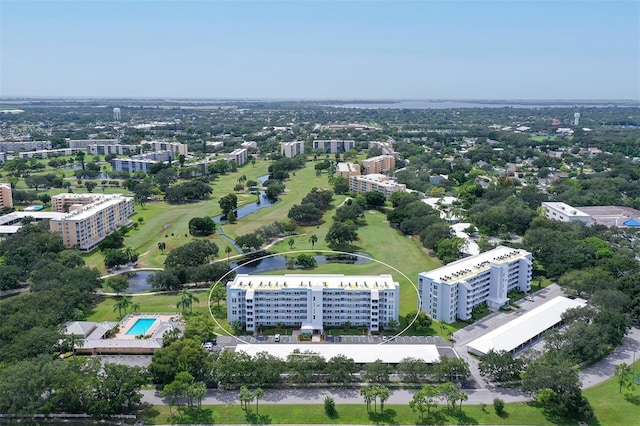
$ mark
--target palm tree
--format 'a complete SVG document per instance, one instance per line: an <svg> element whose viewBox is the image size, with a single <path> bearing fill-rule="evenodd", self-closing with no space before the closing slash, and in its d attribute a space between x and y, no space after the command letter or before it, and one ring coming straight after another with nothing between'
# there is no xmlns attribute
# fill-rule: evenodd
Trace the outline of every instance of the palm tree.
<svg viewBox="0 0 640 426"><path fill-rule="evenodd" d="M318 238L316 234L312 234L309 239L309 241L311 244L313 250L315 243L317 243L318 242Z"/></svg>
<svg viewBox="0 0 640 426"><path fill-rule="evenodd" d="M139 311L141 307L139 303L132 303L130 307L131 312L137 312Z"/></svg>
<svg viewBox="0 0 640 426"><path fill-rule="evenodd" d="M227 261L229 261L229 257L231 252L232 252L232 250L230 246L226 246L225 251L225 252L227 255Z"/></svg>
<svg viewBox="0 0 640 426"><path fill-rule="evenodd" d="M160 251L161 249L161 253L162 251L163 253L166 248L166 243L164 242L158 242L158 247Z"/></svg>
<svg viewBox="0 0 640 426"><path fill-rule="evenodd" d="M259 411L258 404L259 399L263 397L264 396L264 392L261 388L257 388L253 393L254 398L255 396L256 404L256 413L257 415Z"/></svg>
<svg viewBox="0 0 640 426"><path fill-rule="evenodd" d="M289 244L290 249L293 249L295 243L293 239L289 239L288 242L288 246Z"/></svg>
<svg viewBox="0 0 640 426"><path fill-rule="evenodd" d="M113 311L118 311L119 313L120 318L122 318L122 311L126 314L127 310L132 304L131 300L131 296L124 296L126 297L122 297L117 300L114 306Z"/></svg>
<svg viewBox="0 0 640 426"><path fill-rule="evenodd" d="M199 303L199 299L191 292L186 289L182 289L178 295L181 297L176 306L176 307L182 309L183 314L185 314L188 307L192 313L192 308L193 302Z"/></svg>

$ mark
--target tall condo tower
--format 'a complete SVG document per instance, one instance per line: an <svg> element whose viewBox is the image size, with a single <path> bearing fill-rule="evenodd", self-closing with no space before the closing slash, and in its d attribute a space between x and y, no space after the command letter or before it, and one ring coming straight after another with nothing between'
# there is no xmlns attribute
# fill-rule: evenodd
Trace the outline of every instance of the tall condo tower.
<svg viewBox="0 0 640 426"><path fill-rule="evenodd" d="M114 121L120 121L121 117L121 113L120 108L116 108L118 107L114 108L113 109L113 117Z"/></svg>
<svg viewBox="0 0 640 426"><path fill-rule="evenodd" d="M578 126L580 117L580 113L579 112L575 112L577 113L574 113L574 126Z"/></svg>

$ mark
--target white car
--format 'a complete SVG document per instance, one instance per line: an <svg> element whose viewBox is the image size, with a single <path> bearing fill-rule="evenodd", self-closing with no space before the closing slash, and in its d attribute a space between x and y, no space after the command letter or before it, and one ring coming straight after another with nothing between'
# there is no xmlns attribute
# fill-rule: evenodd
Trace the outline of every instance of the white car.
<svg viewBox="0 0 640 426"><path fill-rule="evenodd" d="M274 337L274 342L280 342L280 338L281 338L280 334L275 334Z"/></svg>
<svg viewBox="0 0 640 426"><path fill-rule="evenodd" d="M213 351L214 350L214 346L212 342L204 342L202 346L203 348L209 351Z"/></svg>

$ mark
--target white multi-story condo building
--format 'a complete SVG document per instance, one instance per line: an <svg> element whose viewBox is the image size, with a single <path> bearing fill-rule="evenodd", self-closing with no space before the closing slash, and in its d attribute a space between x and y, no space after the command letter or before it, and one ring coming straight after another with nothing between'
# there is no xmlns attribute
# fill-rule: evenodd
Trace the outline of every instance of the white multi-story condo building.
<svg viewBox="0 0 640 426"><path fill-rule="evenodd" d="M491 308L499 308L510 301L506 294L512 290L529 291L531 286L532 256L529 252L499 245L496 249L450 263L440 268L419 274L419 308L436 320L451 323L458 319L465 320L471 318L471 310L477 305L484 303Z"/></svg>
<svg viewBox="0 0 640 426"><path fill-rule="evenodd" d="M50 157L65 156L71 156L75 154L80 151L84 151L83 149L71 148L63 148L59 149L52 149L29 151L23 151L18 154L20 158L37 158L41 159Z"/></svg>
<svg viewBox="0 0 640 426"><path fill-rule="evenodd" d="M383 171L394 170L395 168L395 157L391 155L381 155L375 157L369 158L362 161L362 165L365 173L366 174L382 173Z"/></svg>
<svg viewBox="0 0 640 426"><path fill-rule="evenodd" d="M305 150L304 145L304 141L293 141L289 142L281 142L281 154L287 158L292 158L298 155L303 155Z"/></svg>
<svg viewBox="0 0 640 426"><path fill-rule="evenodd" d="M87 146L87 153L93 155L105 155L109 154L118 155L127 155L131 153L135 153L140 147L139 145L124 145L116 144L118 145L104 144L94 144Z"/></svg>
<svg viewBox="0 0 640 426"><path fill-rule="evenodd" d="M61 235L63 243L66 248L77 247L81 250L90 250L106 237L124 225L130 225L131 221L128 218L135 213L134 197L126 197L120 194L77 194L65 193L52 197L52 206L56 212L69 212L63 217L50 219L50 230Z"/></svg>
<svg viewBox="0 0 640 426"><path fill-rule="evenodd" d="M177 142L156 141L152 141L148 142L143 140L142 144L148 143L154 152L168 151L172 153L172 157L176 159L179 155L183 155L186 157L188 154L188 145Z"/></svg>
<svg viewBox="0 0 640 426"><path fill-rule="evenodd" d="M313 150L320 150L326 153L342 153L347 152L355 148L356 141L352 140L313 140Z"/></svg>
<svg viewBox="0 0 640 426"><path fill-rule="evenodd" d="M406 191L406 185L397 183L395 180L387 176L380 174L371 174L367 175L353 176L349 177L349 184L350 190L360 193L371 192L375 191L383 194L388 197L395 192L402 192Z"/></svg>
<svg viewBox="0 0 640 426"><path fill-rule="evenodd" d="M13 207L12 195L12 191L10 183L0 183L0 208Z"/></svg>
<svg viewBox="0 0 640 426"><path fill-rule="evenodd" d="M242 166L247 163L248 157L248 150L244 148L238 148L240 149L236 149L230 153L225 154L225 159L228 161L235 161L237 165L238 166Z"/></svg>
<svg viewBox="0 0 640 426"><path fill-rule="evenodd" d="M150 167L158 162L157 161L145 159L118 158L117 158L112 161L112 165L114 170L120 172L124 171L132 173L138 171L142 171L149 174Z"/></svg>
<svg viewBox="0 0 640 426"><path fill-rule="evenodd" d="M78 148L87 149L91 145L115 145L119 144L119 139L89 139L87 140L68 140L69 148Z"/></svg>
<svg viewBox="0 0 640 426"><path fill-rule="evenodd" d="M0 152L0 164L4 164L7 160L7 157L5 152Z"/></svg>
<svg viewBox="0 0 640 426"><path fill-rule="evenodd" d="M238 274L235 279L227 284L228 322L240 321L251 333L262 326L275 326L279 324L300 328L304 332L315 334L322 334L325 326L339 326L347 322L355 326L366 326L372 331L378 331L392 320L397 320L399 313L399 284L393 280L392 275L360 276L335 274L329 275L310 274L256 275Z"/></svg>
<svg viewBox="0 0 640 426"><path fill-rule="evenodd" d="M546 217L552 220L564 222L582 222L588 225L592 225L592 216L580 210L562 202L542 202L542 206Z"/></svg>
<svg viewBox="0 0 640 426"><path fill-rule="evenodd" d="M5 152L21 151L32 150L42 150L51 149L52 145L50 141L8 141L0 140L0 151Z"/></svg>

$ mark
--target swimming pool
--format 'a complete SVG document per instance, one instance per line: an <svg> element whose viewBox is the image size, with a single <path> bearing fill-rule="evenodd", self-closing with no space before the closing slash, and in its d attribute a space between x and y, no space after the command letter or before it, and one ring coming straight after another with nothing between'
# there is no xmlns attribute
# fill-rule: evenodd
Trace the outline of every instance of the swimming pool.
<svg viewBox="0 0 640 426"><path fill-rule="evenodd" d="M154 318L139 318L134 324L126 333L126 335L144 335L151 327L155 323L156 319Z"/></svg>

